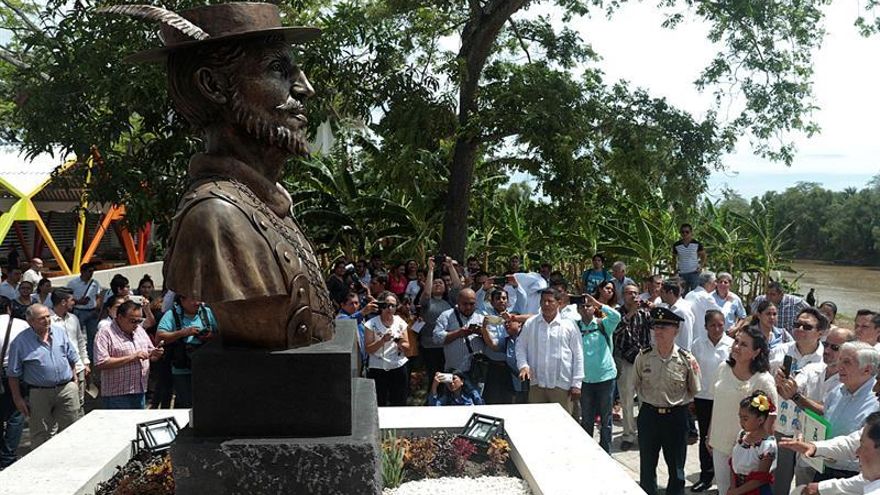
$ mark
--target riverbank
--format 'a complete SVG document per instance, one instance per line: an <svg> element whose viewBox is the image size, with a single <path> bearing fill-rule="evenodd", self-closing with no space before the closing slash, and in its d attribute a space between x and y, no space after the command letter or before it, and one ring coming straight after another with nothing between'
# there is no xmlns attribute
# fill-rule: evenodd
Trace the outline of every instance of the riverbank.
<svg viewBox="0 0 880 495"><path fill-rule="evenodd" d="M832 301L838 306L838 325L852 328L852 321L857 311L863 308L880 310L880 267L836 264L832 262L809 260L795 260L792 264L795 273L788 272L783 275L790 280L799 276L798 284L801 293L806 294L812 287L817 303Z"/></svg>

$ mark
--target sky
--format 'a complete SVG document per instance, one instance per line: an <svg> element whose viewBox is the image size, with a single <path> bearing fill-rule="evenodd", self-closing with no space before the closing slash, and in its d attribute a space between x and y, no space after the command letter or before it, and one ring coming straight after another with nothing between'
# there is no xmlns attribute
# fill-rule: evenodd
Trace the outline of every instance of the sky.
<svg viewBox="0 0 880 495"><path fill-rule="evenodd" d="M817 182L832 190L840 190L850 186L861 188L871 177L880 172L880 143L877 120L880 115L880 36L862 38L853 25L860 8L858 0L838 0L826 8L825 28L827 32L824 43L814 57L814 96L820 109L813 114L822 131L811 138L793 135L798 151L791 167L759 158L752 153L748 142L739 143L736 152L722 158L726 170L713 174L709 182L709 196L718 197L722 187L730 187L747 198L772 190L782 190L801 181ZM663 17L653 2L628 2L610 21L602 17L579 21L574 26L603 58L598 65L606 73L606 82L623 79L648 90L653 96L666 98L673 104L698 116L711 107L712 94L700 94L692 83L711 59L716 50L706 39L707 26L692 18L674 30L660 28Z"/></svg>

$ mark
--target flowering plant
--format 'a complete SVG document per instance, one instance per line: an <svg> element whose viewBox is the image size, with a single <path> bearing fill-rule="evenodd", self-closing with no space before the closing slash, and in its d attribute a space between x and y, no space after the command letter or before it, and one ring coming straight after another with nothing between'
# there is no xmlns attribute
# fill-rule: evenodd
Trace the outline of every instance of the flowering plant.
<svg viewBox="0 0 880 495"><path fill-rule="evenodd" d="M754 408L762 412L775 412L776 408L766 395L762 394L756 394L752 399L750 405Z"/></svg>

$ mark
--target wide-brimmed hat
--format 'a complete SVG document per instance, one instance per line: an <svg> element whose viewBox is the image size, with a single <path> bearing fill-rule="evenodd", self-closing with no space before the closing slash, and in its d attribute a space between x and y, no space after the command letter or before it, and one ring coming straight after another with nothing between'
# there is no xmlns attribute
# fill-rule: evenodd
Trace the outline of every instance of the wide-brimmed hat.
<svg viewBox="0 0 880 495"><path fill-rule="evenodd" d="M320 34L320 29L312 27L285 27L281 25L281 16L277 6L269 3L233 2L188 9L177 13L158 7L146 5L118 5L99 8L97 12L125 15L161 23L159 36L165 46L139 52L125 58L124 61L130 63L148 63L163 62L172 51L220 42L226 42L239 39L272 36L279 36L291 43L303 43L316 39Z"/></svg>

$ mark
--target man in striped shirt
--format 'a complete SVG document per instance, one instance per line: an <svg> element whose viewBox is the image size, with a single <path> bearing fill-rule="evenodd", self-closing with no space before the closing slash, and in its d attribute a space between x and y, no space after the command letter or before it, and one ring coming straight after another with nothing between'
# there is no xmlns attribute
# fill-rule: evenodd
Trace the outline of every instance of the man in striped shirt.
<svg viewBox="0 0 880 495"><path fill-rule="evenodd" d="M101 371L101 395L106 409L145 409L145 397L149 372L149 362L158 360L163 355L163 348L154 346L142 326L144 320L142 307L134 301L126 301L118 308L116 317L109 327L102 328L95 340L95 359L97 369Z"/></svg>
<svg viewBox="0 0 880 495"><path fill-rule="evenodd" d="M685 223L681 225L680 229L681 239L672 246L673 254L676 259L679 276L686 284L684 288L684 294L697 287L697 279L702 269L706 264L706 253L703 245L699 242L693 239L693 230L690 224Z"/></svg>

